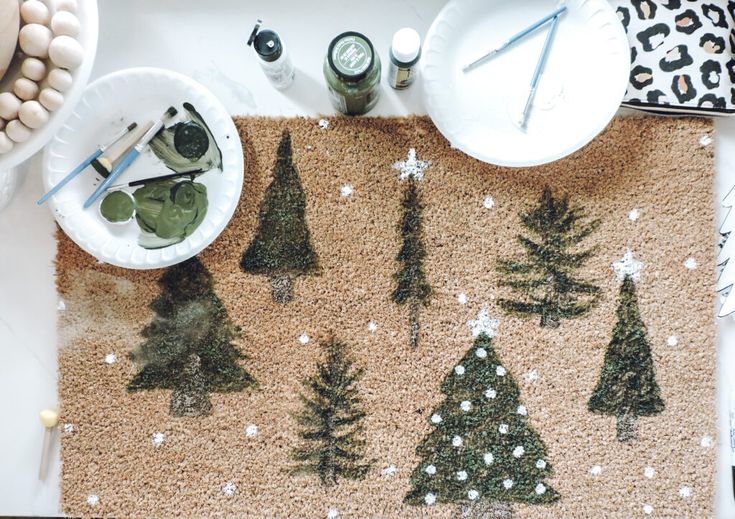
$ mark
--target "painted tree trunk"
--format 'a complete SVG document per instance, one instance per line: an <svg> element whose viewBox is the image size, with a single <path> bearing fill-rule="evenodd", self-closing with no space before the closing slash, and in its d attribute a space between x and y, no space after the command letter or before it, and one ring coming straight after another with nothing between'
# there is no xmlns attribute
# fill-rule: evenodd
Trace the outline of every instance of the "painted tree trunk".
<svg viewBox="0 0 735 519"><path fill-rule="evenodd" d="M285 304L293 300L293 280L289 274L278 274L271 277L272 298L275 303Z"/></svg>
<svg viewBox="0 0 735 519"><path fill-rule="evenodd" d="M626 413L621 415L617 416L617 422L616 429L618 441L626 443L636 440L638 437L638 429L637 418L634 414Z"/></svg>
<svg viewBox="0 0 735 519"><path fill-rule="evenodd" d="M419 317L419 303L416 301L412 301L410 307L410 343L413 348L416 348L418 345L420 330Z"/></svg>
<svg viewBox="0 0 735 519"><path fill-rule="evenodd" d="M191 354L188 358L182 374L182 381L172 392L170 407L170 415L177 417L196 417L209 415L212 409L212 405L209 399L204 378L201 369L201 362L199 356L195 354Z"/></svg>
<svg viewBox="0 0 735 519"><path fill-rule="evenodd" d="M487 501L481 500L468 504L462 505L455 517L458 519L512 519L512 507L510 503L497 501Z"/></svg>

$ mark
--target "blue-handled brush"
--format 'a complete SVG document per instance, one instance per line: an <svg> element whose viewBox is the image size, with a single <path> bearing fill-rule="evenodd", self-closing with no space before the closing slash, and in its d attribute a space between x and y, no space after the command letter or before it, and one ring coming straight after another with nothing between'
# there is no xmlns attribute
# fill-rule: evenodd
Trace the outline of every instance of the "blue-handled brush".
<svg viewBox="0 0 735 519"><path fill-rule="evenodd" d="M86 209L90 207L107 189L140 155L148 144L164 125L166 119L173 117L179 112L173 107L169 107L159 120L148 130L133 148L122 158L120 162L100 184L91 196L84 203L83 208Z"/></svg>
<svg viewBox="0 0 735 519"><path fill-rule="evenodd" d="M85 169L96 159L100 156L111 146L117 142L131 131L137 127L137 123L133 122L114 136L109 142L101 146L54 186L36 202L39 206L44 203L52 196L60 190L70 181Z"/></svg>

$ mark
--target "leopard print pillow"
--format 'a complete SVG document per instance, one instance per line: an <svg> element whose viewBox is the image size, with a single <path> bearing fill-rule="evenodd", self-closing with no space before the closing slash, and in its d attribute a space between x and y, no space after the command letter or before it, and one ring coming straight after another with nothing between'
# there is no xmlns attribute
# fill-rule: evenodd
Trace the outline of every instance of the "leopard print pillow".
<svg viewBox="0 0 735 519"><path fill-rule="evenodd" d="M623 105L652 111L713 114L735 113L735 22L735 0L610 0L628 34L631 47L631 72L629 85Z"/></svg>

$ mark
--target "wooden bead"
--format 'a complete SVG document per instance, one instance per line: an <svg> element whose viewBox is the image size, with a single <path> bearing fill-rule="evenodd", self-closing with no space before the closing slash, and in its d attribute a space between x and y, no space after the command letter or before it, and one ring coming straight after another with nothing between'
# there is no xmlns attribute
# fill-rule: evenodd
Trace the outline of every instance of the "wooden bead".
<svg viewBox="0 0 735 519"><path fill-rule="evenodd" d="M64 100L64 95L52 88L48 87L42 89L39 95L38 101L48 110L51 111L55 111L59 109L63 104Z"/></svg>
<svg viewBox="0 0 735 519"><path fill-rule="evenodd" d="M80 43L75 39L69 36L62 35L54 38L51 42L48 49L48 53L51 60L58 67L70 70L76 68L82 63L84 56L84 51Z"/></svg>
<svg viewBox="0 0 735 519"><path fill-rule="evenodd" d="M21 71L25 77L33 81L40 81L46 77L47 68L44 62L36 58L31 57L24 60L21 66Z"/></svg>
<svg viewBox="0 0 735 519"><path fill-rule="evenodd" d="M50 16L48 7L42 2L38 0L27 0L20 5L20 13L21 17L26 24L32 23L45 25L49 22Z"/></svg>
<svg viewBox="0 0 735 519"><path fill-rule="evenodd" d="M6 127L5 132L10 139L16 143L20 143L24 142L30 138L31 134L31 130L19 121L16 119L9 122Z"/></svg>
<svg viewBox="0 0 735 519"><path fill-rule="evenodd" d="M48 121L49 117L48 111L37 101L26 101L20 107L18 116L20 121L29 128L36 129L44 125Z"/></svg>
<svg viewBox="0 0 735 519"><path fill-rule="evenodd" d="M0 154L7 153L12 150L14 146L14 142L9 138L5 132L0 131Z"/></svg>
<svg viewBox="0 0 735 519"><path fill-rule="evenodd" d="M55 36L64 35L75 37L80 33L80 24L78 18L72 13L65 11L59 11L51 18L51 28Z"/></svg>
<svg viewBox="0 0 735 519"><path fill-rule="evenodd" d="M39 88L36 83L26 78L19 78L14 85L14 92L16 96L20 99L24 101L31 100L36 98L39 92Z"/></svg>
<svg viewBox="0 0 735 519"><path fill-rule="evenodd" d="M48 52L53 36L51 30L40 24L32 23L26 25L20 29L18 40L20 47L25 54L29 56L45 59L49 56Z"/></svg>
<svg viewBox="0 0 735 519"><path fill-rule="evenodd" d="M22 103L20 99L12 93L8 92L0 93L0 117L8 121L12 120L17 118L18 111Z"/></svg>
<svg viewBox="0 0 735 519"><path fill-rule="evenodd" d="M55 68L50 71L47 77L47 81L49 85L56 90L60 92L65 92L71 87L73 79L71 75L68 71L61 69Z"/></svg>

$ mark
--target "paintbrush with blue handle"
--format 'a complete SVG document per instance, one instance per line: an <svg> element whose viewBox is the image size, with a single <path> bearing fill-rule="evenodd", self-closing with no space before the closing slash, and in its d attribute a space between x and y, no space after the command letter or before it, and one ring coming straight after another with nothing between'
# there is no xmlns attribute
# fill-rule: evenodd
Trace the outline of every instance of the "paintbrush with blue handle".
<svg viewBox="0 0 735 519"><path fill-rule="evenodd" d="M86 209L90 207L107 189L140 155L148 144L161 129L165 125L165 120L175 116L179 112L173 107L169 107L159 120L148 130L133 148L122 158L120 162L100 184L91 196L84 203L83 208Z"/></svg>
<svg viewBox="0 0 735 519"><path fill-rule="evenodd" d="M70 181L90 165L93 161L99 157L111 146L117 142L131 131L137 127L137 123L134 122L119 132L107 143L101 146L75 168L37 201L38 206L44 203L52 196L60 190Z"/></svg>

